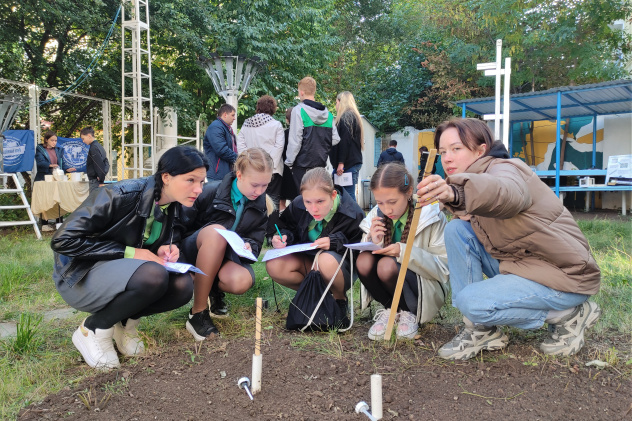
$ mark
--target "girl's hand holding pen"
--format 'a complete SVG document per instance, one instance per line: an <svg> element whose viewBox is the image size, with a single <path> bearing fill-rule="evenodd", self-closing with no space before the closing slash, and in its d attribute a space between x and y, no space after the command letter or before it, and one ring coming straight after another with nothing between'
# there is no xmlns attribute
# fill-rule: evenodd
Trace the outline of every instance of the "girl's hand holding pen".
<svg viewBox="0 0 632 421"><path fill-rule="evenodd" d="M273 248L278 249L286 247L287 237L287 235L283 235L281 238L279 235L274 235L272 239L272 244Z"/></svg>

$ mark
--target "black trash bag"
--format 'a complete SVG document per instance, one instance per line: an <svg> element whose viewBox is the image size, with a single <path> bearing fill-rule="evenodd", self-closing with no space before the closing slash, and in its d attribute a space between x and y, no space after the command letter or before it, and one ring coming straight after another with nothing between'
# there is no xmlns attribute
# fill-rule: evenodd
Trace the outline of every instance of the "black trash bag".
<svg viewBox="0 0 632 421"><path fill-rule="evenodd" d="M315 331L324 331L335 328L343 328L348 322L347 316L340 307L330 291L326 291L328 285L323 282L322 274L317 270L311 270L304 279L290 305L286 322L286 329L291 330L302 330L309 322L310 318L324 294L322 302L311 323L308 329Z"/></svg>

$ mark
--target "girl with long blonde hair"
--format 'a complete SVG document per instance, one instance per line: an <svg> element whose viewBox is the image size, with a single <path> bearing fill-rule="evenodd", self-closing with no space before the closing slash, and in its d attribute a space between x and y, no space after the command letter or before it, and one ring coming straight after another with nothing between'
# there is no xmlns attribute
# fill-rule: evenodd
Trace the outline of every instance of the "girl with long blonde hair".
<svg viewBox="0 0 632 421"><path fill-rule="evenodd" d="M336 128L340 137L340 142L331 149L329 156L335 173L340 176L344 173L351 173L352 177L352 185L343 186L355 201L355 193L358 180L358 175L361 168L363 159L362 154L363 148L363 129L361 116L359 112L353 95L348 91L344 91L338 94L336 101L336 105L337 115L335 119Z"/></svg>

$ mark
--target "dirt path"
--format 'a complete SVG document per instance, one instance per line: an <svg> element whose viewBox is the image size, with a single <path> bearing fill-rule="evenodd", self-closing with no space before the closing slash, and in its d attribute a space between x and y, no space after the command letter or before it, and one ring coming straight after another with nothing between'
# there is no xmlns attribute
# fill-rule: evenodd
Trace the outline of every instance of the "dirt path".
<svg viewBox="0 0 632 421"><path fill-rule="evenodd" d="M354 412L355 404L361 400L370 401L370 374L383 374L384 402L384 419L427 420L492 420L501 419L560 420L632 420L632 380L611 367L601 370L584 366L591 357L590 344L577 356L567 359L547 358L536 352L538 334L513 338L507 350L501 353L488 353L474 361L452 363L436 358L433 348L449 339L455 332L438 325L425 326L420 340L397 343L390 347L370 341L365 337L369 322L363 322L347 334L340 335L288 333L276 327L267 331L263 352L262 391L252 403L236 384L238 377L250 376L253 345L252 339L220 339L207 342L196 356L192 342L183 342L143 359L137 364L125 363L120 371L99 375L22 410L19 419L25 420L66 418L76 420L239 420L243 419L262 420L359 420L367 418ZM90 409L82 400L88 397L89 390Z"/></svg>

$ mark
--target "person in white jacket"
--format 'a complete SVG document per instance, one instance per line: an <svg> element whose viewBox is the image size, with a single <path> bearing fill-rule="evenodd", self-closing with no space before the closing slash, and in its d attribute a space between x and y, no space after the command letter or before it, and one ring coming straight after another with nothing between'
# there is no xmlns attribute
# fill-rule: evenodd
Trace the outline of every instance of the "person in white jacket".
<svg viewBox="0 0 632 421"><path fill-rule="evenodd" d="M373 340L384 339L385 331L406 245L410 234L410 228L416 202L413 198L413 188L414 180L404 165L397 163L388 163L378 168L372 177L370 187L377 204L368 214L359 226L365 233L363 241L370 241L384 248L372 252L362 251L357 260L357 270L362 286L362 308L366 308L370 301L369 295L385 307L375 313L374 323L369 330L368 337ZM422 208L419 222L414 235L413 246L398 309L397 322L397 338L414 338L417 333L419 324L429 321L435 316L445 301L449 279L446 250L444 240L444 229L447 222L438 203Z"/></svg>
<svg viewBox="0 0 632 421"><path fill-rule="evenodd" d="M272 179L265 193L273 200L276 208L278 208L282 182L282 178L284 165L282 159L282 155L285 142L284 131L282 123L272 117L275 113L277 109L277 102L272 96L264 95L258 99L256 106L256 114L245 120L240 131L237 136L237 149L239 154L247 149L256 147L264 149L272 157L274 166Z"/></svg>

